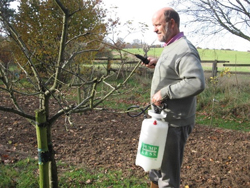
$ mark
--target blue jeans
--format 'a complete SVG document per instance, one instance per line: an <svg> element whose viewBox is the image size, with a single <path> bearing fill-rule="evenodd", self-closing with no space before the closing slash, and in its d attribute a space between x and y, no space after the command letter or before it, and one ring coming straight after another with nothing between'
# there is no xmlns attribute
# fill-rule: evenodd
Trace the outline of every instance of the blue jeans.
<svg viewBox="0 0 250 188"><path fill-rule="evenodd" d="M181 166L183 158L184 149L187 139L189 135L192 131L194 125L187 125L189 126L177 127L173 127L169 126L166 144L162 163L161 168L160 170L152 170L149 172L149 176L150 180L157 184L158 184L159 188L164 188L168 187L175 188L179 188L180 186L180 174Z"/></svg>

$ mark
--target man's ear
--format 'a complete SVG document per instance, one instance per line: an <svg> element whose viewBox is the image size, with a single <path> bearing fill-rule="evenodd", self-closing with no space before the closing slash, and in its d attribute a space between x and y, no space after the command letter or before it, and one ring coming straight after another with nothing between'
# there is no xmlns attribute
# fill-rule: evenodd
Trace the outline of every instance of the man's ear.
<svg viewBox="0 0 250 188"><path fill-rule="evenodd" d="M169 22L169 23L172 29L173 28L176 26L176 23L174 19L172 17Z"/></svg>

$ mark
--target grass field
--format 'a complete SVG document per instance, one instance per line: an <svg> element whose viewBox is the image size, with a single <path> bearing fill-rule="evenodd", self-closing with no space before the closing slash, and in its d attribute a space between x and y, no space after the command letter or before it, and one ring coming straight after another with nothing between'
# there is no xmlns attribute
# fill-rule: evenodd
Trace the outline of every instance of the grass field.
<svg viewBox="0 0 250 188"><path fill-rule="evenodd" d="M221 60L230 61L230 63L231 63L250 64L250 52L235 51L223 50L202 49L201 49L198 49L199 55L200 53L201 60ZM149 52L148 53L149 56L159 57L161 53L163 50L163 48L151 48ZM132 53L144 54L142 53L144 53L142 49L134 48L132 49L125 49L128 51Z"/></svg>
<svg viewBox="0 0 250 188"><path fill-rule="evenodd" d="M209 60L228 61L229 61L230 64L250 64L250 52L235 51L223 50L202 49L201 49L198 49L198 51L200 55L202 61ZM150 56L159 57L161 53L163 50L163 48L151 48L149 52L148 51L148 56ZM230 70L233 71L239 71L250 72L250 67L240 67L234 66L236 67L230 67ZM128 51L132 53L139 54L144 54L143 50L141 49L133 48L135 49L125 49ZM211 67L212 69L212 63L204 63L203 66L204 70L209 70ZM218 67L220 71L223 67L223 63L218 63Z"/></svg>
<svg viewBox="0 0 250 188"><path fill-rule="evenodd" d="M84 167L74 166L58 161L58 167L61 171L59 178L59 188L78 187L78 188L85 187L93 188L100 187L110 187L114 188L127 187L134 188L143 187L147 187L147 179L139 179L139 181L137 177L125 178L124 179L122 170L112 171L111 170L107 172L102 169L96 170L88 169ZM37 167L37 160L30 158L26 158L28 159L21 160L15 163L5 164L0 164L0 187L3 188L39 188L39 183Z"/></svg>

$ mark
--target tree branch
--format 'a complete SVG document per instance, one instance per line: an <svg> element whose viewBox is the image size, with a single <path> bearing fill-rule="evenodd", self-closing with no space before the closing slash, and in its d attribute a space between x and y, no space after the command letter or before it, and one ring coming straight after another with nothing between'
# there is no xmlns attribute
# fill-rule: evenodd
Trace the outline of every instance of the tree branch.
<svg viewBox="0 0 250 188"><path fill-rule="evenodd" d="M26 57L33 73L34 73L35 77L37 80L39 88L41 91L40 82L41 84L40 78L38 74L38 70L37 72L36 68L31 59L31 55L32 56L24 42L21 37L16 30L12 26L4 16L3 15L3 20L9 31L12 35L14 40L15 40L20 47L22 51Z"/></svg>
<svg viewBox="0 0 250 188"><path fill-rule="evenodd" d="M141 64L141 62L139 61L131 72L128 76L123 82L119 84L115 87L113 87L113 89L99 101L97 103L93 104L93 108L97 106L107 99L110 95L123 86L134 73L136 70Z"/></svg>
<svg viewBox="0 0 250 188"><path fill-rule="evenodd" d="M61 70L61 66L60 66L64 59L64 55L66 40L67 36L68 24L69 13L68 9L66 9L63 5L60 0L55 0L55 1L61 10L62 10L63 14L63 25L61 35L60 46L58 56L57 62L56 69L55 77L53 85L50 90L51 91L52 91L56 88L57 84L58 79L59 81L59 77Z"/></svg>
<svg viewBox="0 0 250 188"><path fill-rule="evenodd" d="M21 111L16 110L12 108L8 108L6 107L0 106L0 111L10 112L21 116L30 120L35 120L35 117L25 113Z"/></svg>
<svg viewBox="0 0 250 188"><path fill-rule="evenodd" d="M90 34L88 31L87 33L81 34L78 35L72 38L65 43L65 45L67 45L74 40L75 40L81 37L84 37Z"/></svg>

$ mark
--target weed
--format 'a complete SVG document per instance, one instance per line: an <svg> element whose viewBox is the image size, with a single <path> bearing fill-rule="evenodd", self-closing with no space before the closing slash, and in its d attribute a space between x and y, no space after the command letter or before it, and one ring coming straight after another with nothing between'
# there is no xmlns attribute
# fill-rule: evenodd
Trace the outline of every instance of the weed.
<svg viewBox="0 0 250 188"><path fill-rule="evenodd" d="M230 129L239 130L249 130L248 122L250 117L248 116L250 110L248 106L250 105L250 101L248 96L249 88L244 76L235 75L231 74L230 69L226 68L216 77L208 78L205 91L198 96L197 114L197 123L204 124L208 124L217 127L222 127ZM198 116L201 115L201 117Z"/></svg>

